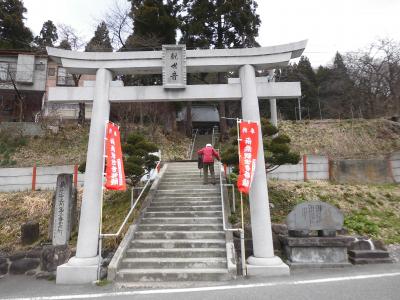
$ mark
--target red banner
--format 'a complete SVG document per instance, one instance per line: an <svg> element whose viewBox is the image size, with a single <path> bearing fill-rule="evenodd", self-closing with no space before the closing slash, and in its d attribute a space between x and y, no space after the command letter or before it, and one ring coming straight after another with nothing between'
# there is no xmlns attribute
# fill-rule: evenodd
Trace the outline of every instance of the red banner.
<svg viewBox="0 0 400 300"><path fill-rule="evenodd" d="M107 126L106 139L106 182L105 187L110 190L126 191L126 184L123 163L123 158L122 154L120 138L120 134L118 126L111 122L109 122Z"/></svg>
<svg viewBox="0 0 400 300"><path fill-rule="evenodd" d="M254 122L241 121L239 129L240 130L239 157L239 174L237 183L239 191L248 194L250 189L254 174L255 170L257 157L258 147L258 124Z"/></svg>

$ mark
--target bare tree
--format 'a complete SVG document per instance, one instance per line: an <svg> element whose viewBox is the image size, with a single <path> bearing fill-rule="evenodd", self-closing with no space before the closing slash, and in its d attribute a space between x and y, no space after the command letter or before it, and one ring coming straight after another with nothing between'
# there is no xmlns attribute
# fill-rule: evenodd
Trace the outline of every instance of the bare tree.
<svg viewBox="0 0 400 300"><path fill-rule="evenodd" d="M68 25L64 24L58 24L58 32L59 38L61 42L66 41L70 47L70 50L81 50L85 44L85 42L79 35L75 29Z"/></svg>
<svg viewBox="0 0 400 300"><path fill-rule="evenodd" d="M64 24L58 24L59 31L59 35L61 40L59 47L70 50L78 50L82 49L85 43L77 33L75 29L68 25ZM81 102L79 105L78 123L84 126L85 120L85 103ZM73 81L75 86L79 86L79 82L82 74L72 74Z"/></svg>
<svg viewBox="0 0 400 300"><path fill-rule="evenodd" d="M398 116L400 113L400 43L387 39L382 39L373 44L365 51L346 55L346 64L349 70L351 78L353 79L358 92L358 96L355 105L362 109L366 116L371 117L375 117L385 115L394 111Z"/></svg>
<svg viewBox="0 0 400 300"><path fill-rule="evenodd" d="M133 20L130 15L130 5L128 1L121 1L115 0L113 4L109 7L103 19L106 24L109 31L111 35L111 41L114 49L120 49L126 48L126 41L128 37L133 31Z"/></svg>

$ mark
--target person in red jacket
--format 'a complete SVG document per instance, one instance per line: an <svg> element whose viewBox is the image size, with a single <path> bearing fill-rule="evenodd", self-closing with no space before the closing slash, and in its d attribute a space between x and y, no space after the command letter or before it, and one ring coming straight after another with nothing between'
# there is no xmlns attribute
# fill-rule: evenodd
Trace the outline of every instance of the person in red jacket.
<svg viewBox="0 0 400 300"><path fill-rule="evenodd" d="M211 144L207 144L206 146L198 151L198 155L202 155L203 167L204 176L203 180L203 184L207 184L208 182L208 169L210 172L211 176L212 184L216 184L215 178L214 165L214 156L217 160L221 160L219 155L212 146Z"/></svg>

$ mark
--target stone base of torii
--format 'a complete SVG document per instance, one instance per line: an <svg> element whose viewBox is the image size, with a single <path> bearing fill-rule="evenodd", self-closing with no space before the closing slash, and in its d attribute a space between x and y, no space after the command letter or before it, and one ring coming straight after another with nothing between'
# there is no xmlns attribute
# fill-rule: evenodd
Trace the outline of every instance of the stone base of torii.
<svg viewBox="0 0 400 300"><path fill-rule="evenodd" d="M96 74L95 87L50 88L48 102L68 103L82 101L93 101L93 105L86 166L84 188L79 227L76 256L57 268L56 282L63 284L75 284L91 282L97 280L99 259L98 250L103 172L103 157L105 124L109 117L110 102L153 101L188 101L209 100L215 97L215 100L241 100L242 118L260 123L258 99L297 98L301 96L300 83L274 83L256 79L256 70L263 70L285 65L293 58L300 57L305 47L306 41L296 43L262 48L240 49L188 50L185 55L187 72L216 72L239 71L239 80L232 79L229 84L192 86L171 90L160 87L121 87L112 84L112 76L118 74L154 74L162 72L163 64L161 51L110 53L81 53L53 48L47 48L49 56L58 61L71 73L80 74ZM254 177L250 192L250 209L254 255L248 258L247 273L251 276L274 276L289 275L289 267L274 255L264 155L258 155ZM264 153L260 127L258 154ZM203 93L193 93L197 90Z"/></svg>

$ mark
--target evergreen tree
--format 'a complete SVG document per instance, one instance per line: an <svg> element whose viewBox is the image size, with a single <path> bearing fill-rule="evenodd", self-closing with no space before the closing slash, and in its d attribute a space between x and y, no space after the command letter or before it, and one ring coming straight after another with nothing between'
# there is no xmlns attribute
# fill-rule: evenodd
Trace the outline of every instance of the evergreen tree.
<svg viewBox="0 0 400 300"><path fill-rule="evenodd" d="M330 67L319 67L317 72L318 90L318 95L322 102L324 117L331 118L353 117L354 101L357 101L354 92L354 84L350 77L342 56L339 52L337 52L334 59L333 65Z"/></svg>
<svg viewBox="0 0 400 300"><path fill-rule="evenodd" d="M134 30L132 35L128 39L126 43L126 48L130 49L149 50L160 48L162 44L175 44L176 40L176 31L178 27L178 22L177 15L180 10L180 5L178 5L179 0L169 0L165 1L161 0L130 0L132 5L131 16L133 20Z"/></svg>
<svg viewBox="0 0 400 300"><path fill-rule="evenodd" d="M134 25L133 33L128 38L121 51L131 50L148 50L161 49L162 44L176 44L176 31L178 27L178 21L176 17L180 10L180 5L178 5L179 0L130 0L131 4L131 10L130 14ZM152 75L125 75L121 78L126 86L134 86L138 85L142 86L157 85L162 85L162 78L161 74L154 74ZM170 116L157 121L159 125L161 123L168 132L176 125L168 120L175 120L177 106L173 102L167 105L157 104L157 110L163 110L165 115ZM151 104L138 103L141 125L146 120L152 120L149 115L145 116L147 111L153 113Z"/></svg>
<svg viewBox="0 0 400 300"><path fill-rule="evenodd" d="M183 0L184 13L181 17L182 25L181 24L182 37L182 41L192 48L215 48L219 49L226 48L231 48L254 47L259 45L255 40L258 35L258 29L261 23L259 16L256 12L257 5L256 1L248 0L233 0L229 1L219 0L213 0L209 1L203 0Z"/></svg>
<svg viewBox="0 0 400 300"><path fill-rule="evenodd" d="M316 75L314 71L308 58L302 55L295 71L295 75L297 78L297 80L301 82L302 99L301 101L302 113L303 117L308 116L311 118L318 118L319 114L318 105L318 93Z"/></svg>
<svg viewBox="0 0 400 300"><path fill-rule="evenodd" d="M103 21L98 25L93 37L88 43L85 48L86 53L87 52L112 52L113 49L111 43L109 36L109 32L107 28L106 23Z"/></svg>
<svg viewBox="0 0 400 300"><path fill-rule="evenodd" d="M258 14L256 14L257 2L250 0L233 0L229 1L219 0L183 0L183 14L180 16L181 24L180 28L182 33L181 43L185 43L190 48L198 48L202 49L213 48L217 49L251 47L259 46L255 39L258 34L258 29L261 22ZM226 106L224 101L220 101L219 106L221 137L223 139L227 136L226 113ZM227 74L222 73L218 73L217 79L216 83L226 83ZM236 105L231 102L230 105Z"/></svg>
<svg viewBox="0 0 400 300"><path fill-rule="evenodd" d="M301 99L302 117L319 118L318 92L317 79L316 75L308 58L302 55L298 63L289 64L287 67L277 70L276 71L276 81L285 82L295 82L300 81L301 85L302 98ZM294 103L293 99L289 100L283 100L285 99L279 101L279 105L281 112L285 114L287 118L294 119L299 118L299 114L297 110L297 103Z"/></svg>
<svg viewBox="0 0 400 300"><path fill-rule="evenodd" d="M60 43L58 47L59 48L66 50L71 50L72 48L70 43L67 39L63 39Z"/></svg>
<svg viewBox="0 0 400 300"><path fill-rule="evenodd" d="M297 153L290 150L290 139L287 135L281 134L278 135L278 129L274 126L266 119L262 117L261 121L264 147L264 154L267 172L270 172L284 164L297 164L300 160L300 155ZM235 171L237 171L239 161L237 139L237 128L232 128L230 132L230 141L222 147L222 161L223 163L234 167Z"/></svg>
<svg viewBox="0 0 400 300"><path fill-rule="evenodd" d="M58 40L57 28L51 20L49 20L44 23L40 32L40 35L35 37L34 41L39 48L44 49L49 46L49 47L53 47L55 42Z"/></svg>
<svg viewBox="0 0 400 300"><path fill-rule="evenodd" d="M0 0L0 49L30 49L33 36L31 30L24 25L24 21L25 17L22 15L27 12L26 8L24 6L22 1L18 0Z"/></svg>
<svg viewBox="0 0 400 300"><path fill-rule="evenodd" d="M142 134L133 133L128 136L127 141L123 146L123 152L125 157L124 161L124 165L125 175L130 179L132 184L136 185L144 175L148 174L151 170L155 168L157 162L160 158L149 153L158 151L158 147L153 143L146 141L146 139Z"/></svg>

